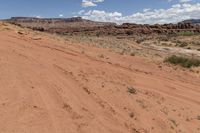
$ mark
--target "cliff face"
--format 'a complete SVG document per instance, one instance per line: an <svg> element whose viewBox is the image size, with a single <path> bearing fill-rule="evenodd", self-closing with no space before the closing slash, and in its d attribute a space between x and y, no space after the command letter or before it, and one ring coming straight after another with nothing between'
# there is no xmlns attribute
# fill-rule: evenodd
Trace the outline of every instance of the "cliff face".
<svg viewBox="0 0 200 133"><path fill-rule="evenodd" d="M181 22L177 24L164 24L162 25L158 24L152 25L144 24L146 25L137 24L125 23L121 25L116 25L115 23L99 22L92 21L84 19L80 17L72 18L44 18L18 17L14 17L6 21L18 25L22 27L30 28L36 30L45 31L53 33L66 34L70 33L71 34L76 34L83 33L91 35L122 35L143 34L175 34L181 32L189 32L200 33L200 25L198 25L199 21L200 20L188 20Z"/></svg>
<svg viewBox="0 0 200 133"><path fill-rule="evenodd" d="M43 18L27 17L13 17L10 19L7 20L11 22L22 23L29 23L27 22L33 23L37 22L38 23L68 23L72 22L75 23L79 22L88 23L92 23L94 25L108 25L113 24L115 23L103 22L96 22L84 19L80 18L82 17L65 18Z"/></svg>
<svg viewBox="0 0 200 133"><path fill-rule="evenodd" d="M49 23L58 22L62 23L71 22L83 22L84 20L79 17L75 18L44 18L46 19L41 18L27 17L11 17L13 18L9 19L9 21L14 22L19 22L17 23L21 22L25 23L28 22L32 23L36 22L41 23Z"/></svg>
<svg viewBox="0 0 200 133"><path fill-rule="evenodd" d="M89 27L87 28L94 27L106 26L113 25L117 25L114 23L100 22L96 22L84 19L80 18L82 17L66 18L42 18L24 17L12 17L11 19L5 20L13 24L20 25L18 26L34 29L42 29L46 31L51 31L55 29L60 30L60 29L75 28L75 29L78 28Z"/></svg>

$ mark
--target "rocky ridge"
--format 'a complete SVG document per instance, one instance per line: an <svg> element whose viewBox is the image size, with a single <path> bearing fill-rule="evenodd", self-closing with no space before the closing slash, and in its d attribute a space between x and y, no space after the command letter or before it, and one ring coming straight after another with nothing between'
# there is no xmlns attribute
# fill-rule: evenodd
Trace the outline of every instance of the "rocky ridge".
<svg viewBox="0 0 200 133"><path fill-rule="evenodd" d="M66 34L77 34L98 35L130 35L151 34L176 34L182 32L200 33L200 25L199 25L188 20L189 21L185 21L175 24L156 24L152 25L144 24L125 23L121 25L116 25L118 24L107 22L97 22L84 19L80 17L70 18L39 18L19 17L14 17L5 21L23 27L30 28L35 30L46 31L51 33Z"/></svg>

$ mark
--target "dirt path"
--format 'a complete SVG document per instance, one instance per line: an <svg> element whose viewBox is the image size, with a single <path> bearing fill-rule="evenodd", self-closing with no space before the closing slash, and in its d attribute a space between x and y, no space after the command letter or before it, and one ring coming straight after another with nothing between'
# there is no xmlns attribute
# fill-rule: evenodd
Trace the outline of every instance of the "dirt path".
<svg viewBox="0 0 200 133"><path fill-rule="evenodd" d="M189 72L178 70L176 71L166 66L159 66L143 58L115 54L103 49L99 49L80 45L72 45L71 42L63 41L41 33L40 35L33 32L21 33L17 33L18 29L11 28L6 30L1 25L0 32L0 133L162 133L178 132L187 133L200 133L200 120L197 119L200 114L200 78L196 76L192 76ZM133 90L136 89L136 94L128 92L128 88Z"/></svg>

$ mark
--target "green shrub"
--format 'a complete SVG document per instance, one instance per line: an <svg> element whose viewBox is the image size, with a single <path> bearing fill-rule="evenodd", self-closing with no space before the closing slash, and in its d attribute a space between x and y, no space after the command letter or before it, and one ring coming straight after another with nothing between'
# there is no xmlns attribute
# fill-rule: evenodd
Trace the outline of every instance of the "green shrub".
<svg viewBox="0 0 200 133"><path fill-rule="evenodd" d="M146 37L142 37L140 38L139 38L135 41L139 44L143 42L148 39L144 38Z"/></svg>
<svg viewBox="0 0 200 133"><path fill-rule="evenodd" d="M183 57L179 57L175 55L173 55L171 56L167 58L166 58L164 62L167 62L175 65L179 65L186 68L196 67L200 66L200 60L199 59L191 58Z"/></svg>
<svg viewBox="0 0 200 133"><path fill-rule="evenodd" d="M179 32L178 35L183 36L191 36L196 34L194 32L186 31L184 32Z"/></svg>
<svg viewBox="0 0 200 133"><path fill-rule="evenodd" d="M176 46L180 47L184 47L189 45L185 42L182 42L178 40L176 43Z"/></svg>

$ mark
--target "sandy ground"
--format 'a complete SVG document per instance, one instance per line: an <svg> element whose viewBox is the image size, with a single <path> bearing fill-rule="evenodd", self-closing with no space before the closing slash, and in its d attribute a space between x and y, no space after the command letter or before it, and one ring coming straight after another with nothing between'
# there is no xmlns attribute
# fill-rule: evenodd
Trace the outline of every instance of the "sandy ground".
<svg viewBox="0 0 200 133"><path fill-rule="evenodd" d="M21 29L10 26L6 26L0 25L0 133L176 133L200 133L200 76L192 74L188 71L176 70L163 64L156 64L146 59L140 57L121 55L107 51L108 50L85 46L77 44L75 45L68 41L63 40L50 35L28 31L17 32ZM132 93L127 90L132 88Z"/></svg>

